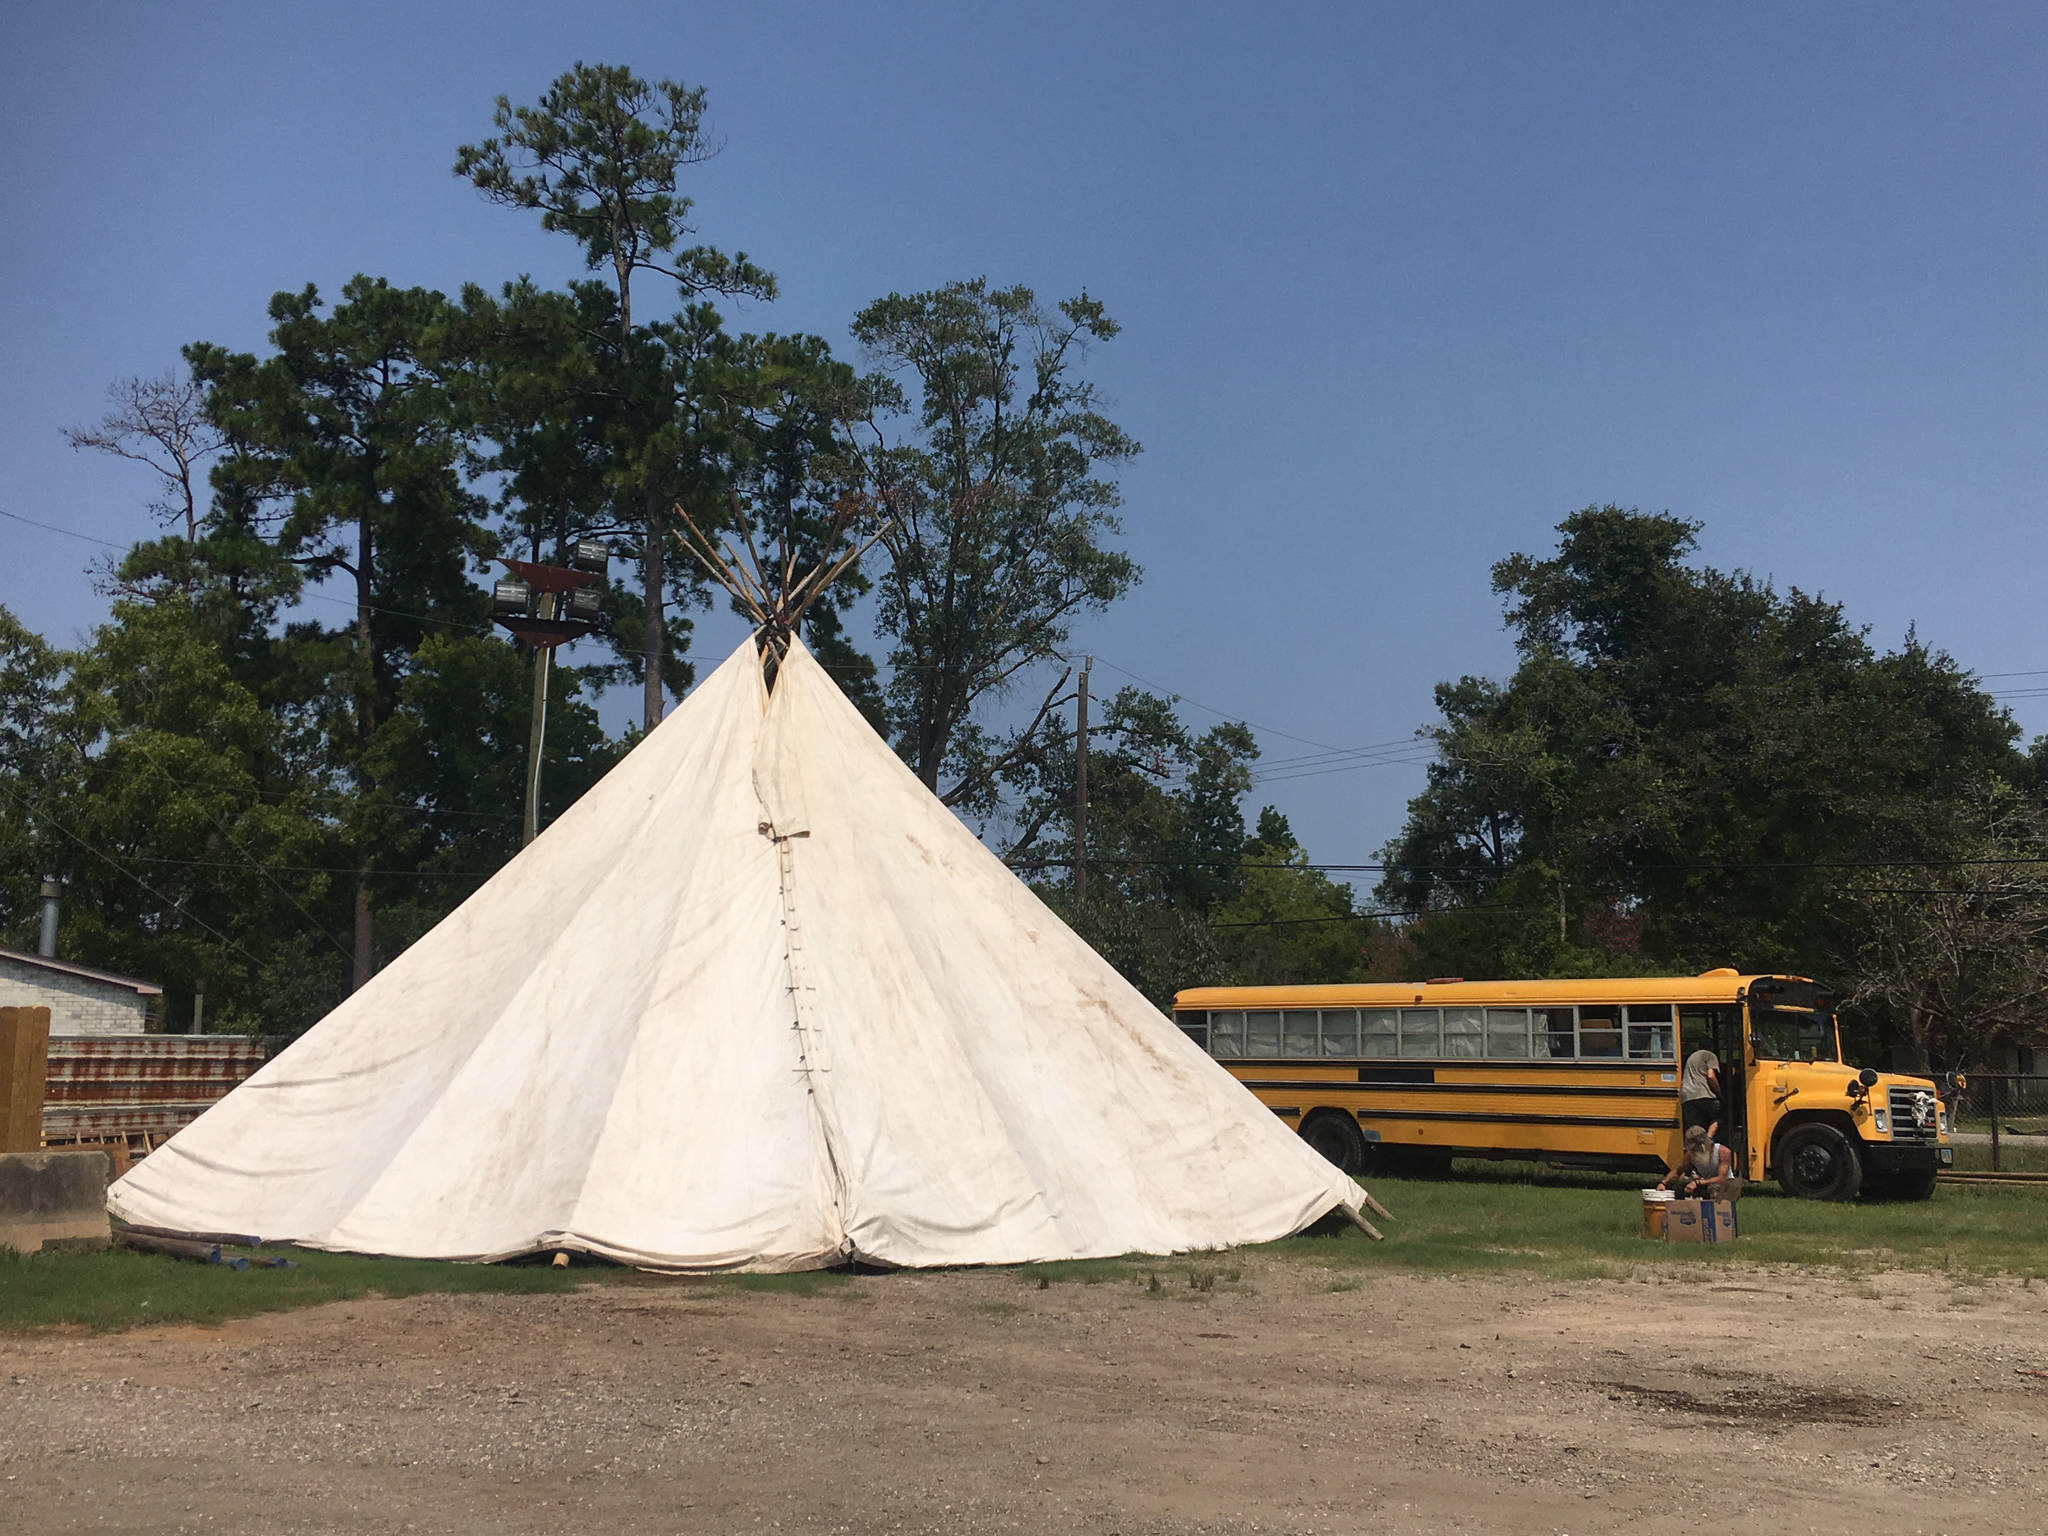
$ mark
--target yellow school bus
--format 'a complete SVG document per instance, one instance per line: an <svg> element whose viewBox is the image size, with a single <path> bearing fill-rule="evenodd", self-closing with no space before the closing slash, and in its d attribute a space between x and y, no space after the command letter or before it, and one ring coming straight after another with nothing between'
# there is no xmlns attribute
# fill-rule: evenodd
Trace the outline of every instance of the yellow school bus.
<svg viewBox="0 0 2048 1536"><path fill-rule="evenodd" d="M1833 993L1808 978L1742 974L1724 968L1693 977L1480 982L1458 979L1396 984L1190 989L1176 995L1178 1025L1331 1161L1349 1171L1442 1171L1453 1157L1535 1159L1558 1165L1660 1173L1677 1162L1681 1144L1680 1071L1687 1054L1706 1046L1721 1060L1719 1140L1729 1145L1745 1178L1776 1178L1790 1194L1843 1201L1865 1192L1919 1200L1932 1194L1938 1170L1953 1160L1948 1113L1930 1080L1849 1067L1842 1062Z"/></svg>

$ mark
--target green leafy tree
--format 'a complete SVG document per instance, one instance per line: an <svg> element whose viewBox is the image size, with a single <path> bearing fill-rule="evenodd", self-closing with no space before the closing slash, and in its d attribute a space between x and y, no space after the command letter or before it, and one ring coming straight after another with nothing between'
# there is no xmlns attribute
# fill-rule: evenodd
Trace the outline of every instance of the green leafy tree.
<svg viewBox="0 0 2048 1536"><path fill-rule="evenodd" d="M328 632L324 658L302 646L310 664L325 666L332 684L321 708L332 763L354 787L347 830L355 861L352 983L360 987L375 969L373 895L378 856L404 837L403 806L376 793L373 746L414 656L429 632L482 630L486 600L468 573L495 545L483 522L484 504L462 476L464 446L448 378L457 369L447 341L455 311L440 294L358 276L343 289L343 302L326 315L315 288L277 295L271 302L273 354L263 359L199 343L186 350L195 372L209 387L209 412L232 446L214 475L224 497L256 519L272 508L278 551L314 579L343 576L353 589L354 624Z"/></svg>
<svg viewBox="0 0 2048 1536"><path fill-rule="evenodd" d="M2012 770L2012 722L1953 662L1910 637L1900 650L1879 655L1833 602L1691 564L1696 524L1609 507L1587 508L1564 521L1556 557L1512 556L1494 568L1520 662L1508 682L1466 678L1437 689L1439 758L1387 855L1382 903L1428 913L1414 939L1440 972L1473 975L1736 966L1824 970L1850 950L1837 899L1843 862L1919 859L1954 843L1968 813L1956 787Z"/></svg>
<svg viewBox="0 0 2048 1536"><path fill-rule="evenodd" d="M403 806L404 838L380 876L379 961L387 962L449 913L518 852L531 707L531 664L521 650L496 638L459 633L427 635L401 684L394 710L375 742L372 765L382 795ZM562 668L553 674L542 763L540 817L543 827L560 815L615 764L633 742L609 739L584 693L586 678L575 668Z"/></svg>
<svg viewBox="0 0 2048 1536"><path fill-rule="evenodd" d="M705 394L716 397L727 424L726 449L733 526L772 585L790 587L870 534L875 522L869 463L856 435L885 387L835 357L825 339L810 335L747 334L737 339L724 369L710 376ZM846 613L872 586L857 560L808 604L802 623L809 649L878 730L887 731L887 714L874 661L854 643L847 630Z"/></svg>
<svg viewBox="0 0 2048 1536"><path fill-rule="evenodd" d="M645 272L685 295L774 297L775 279L744 256L685 242L692 233L692 200L678 191L681 170L710 158L720 147L704 126L705 92L666 80L650 84L622 67L578 64L557 79L534 106L517 106L500 96L494 116L496 136L459 148L454 168L493 202L540 213L542 226L577 240L590 271L609 271L614 326L611 346L597 354L611 405L609 438L628 501L637 511L640 540L644 729L653 729L663 715L668 512L677 496L687 491L691 461L675 416L675 339L635 323L635 280Z"/></svg>
<svg viewBox="0 0 2048 1536"><path fill-rule="evenodd" d="M1924 1073L1935 1066L1978 1069L2001 1047L2039 1041L2048 1017L2048 816L2016 787L1993 780L1969 788L1977 824L1947 850L1951 857L1926 866L1852 871L1844 879L1844 925L1851 939L1841 979L1849 988L1850 1013L1877 1011L1887 1023L1905 1066Z"/></svg>
<svg viewBox="0 0 2048 1536"><path fill-rule="evenodd" d="M58 744L54 734L54 715L64 672L59 654L4 606L0 606L0 935L11 945L31 948L39 919L40 876L68 869L70 861L42 863L56 854L39 846L31 810L52 778Z"/></svg>
<svg viewBox="0 0 2048 1536"><path fill-rule="evenodd" d="M1218 947L1217 961L1237 985L1320 984L1365 980L1368 973L1366 950L1374 934L1374 920L1356 913L1353 892L1312 867L1283 814L1267 806L1241 855L1238 889L1209 912Z"/></svg>
<svg viewBox="0 0 2048 1536"><path fill-rule="evenodd" d="M1175 993L1189 986L1231 979L1222 969L1215 931L1199 913L1163 902L1138 902L1095 896L1076 907L1064 886L1041 891L1049 906L1132 985L1163 1012L1170 1012Z"/></svg>
<svg viewBox="0 0 2048 1536"><path fill-rule="evenodd" d="M40 866L68 880L61 953L164 983L173 1027L189 1027L204 992L211 1028L274 1028L292 995L324 1010L336 998L349 950L340 938L348 908L334 881L342 845L328 804L318 734L307 727L292 638L275 633L277 616L299 585L298 573L231 528L139 546L120 564L113 612L84 651L39 659L34 681L43 728L32 783L0 781Z"/></svg>
<svg viewBox="0 0 2048 1536"><path fill-rule="evenodd" d="M1000 738L974 719L978 705L1006 694L1029 669L1060 657L1075 615L1105 609L1137 579L1137 566L1106 541L1117 532L1118 488L1103 472L1137 454L1138 444L1104 414L1096 388L1079 372L1088 345L1118 334L1103 305L1083 294L1048 311L1025 286L996 289L979 279L911 295L892 294L862 309L852 325L855 339L900 392L877 400L914 424L907 440L873 456L877 491L895 520L884 540L887 570L879 577L878 625L893 643L887 697L900 751L926 785L968 812L992 810L1004 771L1031 747L1065 690L1055 682L1026 724Z"/></svg>
<svg viewBox="0 0 2048 1536"><path fill-rule="evenodd" d="M628 440L612 370L616 297L602 282L576 282L565 291L544 290L524 278L491 295L473 284L462 292L460 346L463 365L456 392L463 427L474 434L466 468L479 482L490 484L503 544L522 558L562 564L574 543L591 538L630 555L639 549L640 484L633 470L645 446ZM609 649L611 661L579 669L592 684L644 683L645 608L640 584L614 576L599 594L609 625L592 643ZM693 679L686 653L692 625L671 613L662 624L660 677L665 688L681 694ZM687 381L691 371L655 341L643 348L643 362L663 364ZM699 586L670 579L670 603L702 601ZM722 345L714 313L708 347ZM651 393L660 380L643 380Z"/></svg>
<svg viewBox="0 0 2048 1536"><path fill-rule="evenodd" d="M1382 937L1376 922L1357 912L1353 893L1314 868L1281 813L1268 806L1248 835L1241 808L1258 750L1247 727L1229 722L1196 736L1179 721L1170 701L1128 687L1109 700L1099 727L1091 732L1087 900L1076 903L1066 877L1073 860L1073 741L1063 729L1048 730L1040 747L1018 759L1017 777L1029 776L1029 792L1016 797L1022 819L1009 829L1018 839L1010 861L1033 874L1040 895L1137 986L1164 1009L1178 989L1204 984L1337 982L1364 978L1371 966L1362 951Z"/></svg>
<svg viewBox="0 0 2048 1536"><path fill-rule="evenodd" d="M1129 904L1164 903L1200 914L1238 889L1245 830L1239 803L1250 784L1249 766L1258 753L1247 728L1230 722L1197 736L1176 715L1171 701L1129 686L1106 700L1090 732L1087 858L1091 888L1105 898ZM1075 746L1072 731L1057 718L1012 758L1005 780L1013 817L991 824L1011 862L1021 868L1070 870L1074 861Z"/></svg>

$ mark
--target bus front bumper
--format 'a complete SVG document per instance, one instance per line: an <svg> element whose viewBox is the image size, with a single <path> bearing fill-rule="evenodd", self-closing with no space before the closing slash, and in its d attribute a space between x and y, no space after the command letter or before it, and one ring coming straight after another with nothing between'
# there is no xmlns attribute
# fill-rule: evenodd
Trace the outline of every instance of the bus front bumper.
<svg viewBox="0 0 2048 1536"><path fill-rule="evenodd" d="M1867 1172L1877 1177L1951 1167L1953 1163L1953 1147L1949 1145L1907 1144L1864 1142L1860 1150Z"/></svg>

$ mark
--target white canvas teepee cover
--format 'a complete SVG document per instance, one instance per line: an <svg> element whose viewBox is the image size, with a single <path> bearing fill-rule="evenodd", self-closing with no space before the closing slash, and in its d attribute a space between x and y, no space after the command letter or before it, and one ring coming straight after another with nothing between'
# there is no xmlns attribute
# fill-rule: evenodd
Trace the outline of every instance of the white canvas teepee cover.
<svg viewBox="0 0 2048 1536"><path fill-rule="evenodd" d="M108 1203L127 1222L191 1232L233 1232L369 1254L488 1260L565 1247L665 1270L792 1269L855 1260L894 1265L1003 1263L1214 1247L1279 1238L1359 1199L1359 1190L1271 1115L1045 908L899 761L801 646L792 644L769 695L750 639L598 785L481 890L294 1045L120 1180Z"/></svg>

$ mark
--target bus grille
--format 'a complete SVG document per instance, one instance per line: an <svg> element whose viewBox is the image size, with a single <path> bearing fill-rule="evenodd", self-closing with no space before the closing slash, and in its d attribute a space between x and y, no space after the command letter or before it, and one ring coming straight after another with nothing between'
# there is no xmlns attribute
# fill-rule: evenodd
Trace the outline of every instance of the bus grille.
<svg viewBox="0 0 2048 1536"><path fill-rule="evenodd" d="M1888 1089L1892 1139L1896 1142L1933 1144L1938 1139L1937 1099L1934 1093L1927 1089L1893 1086Z"/></svg>

